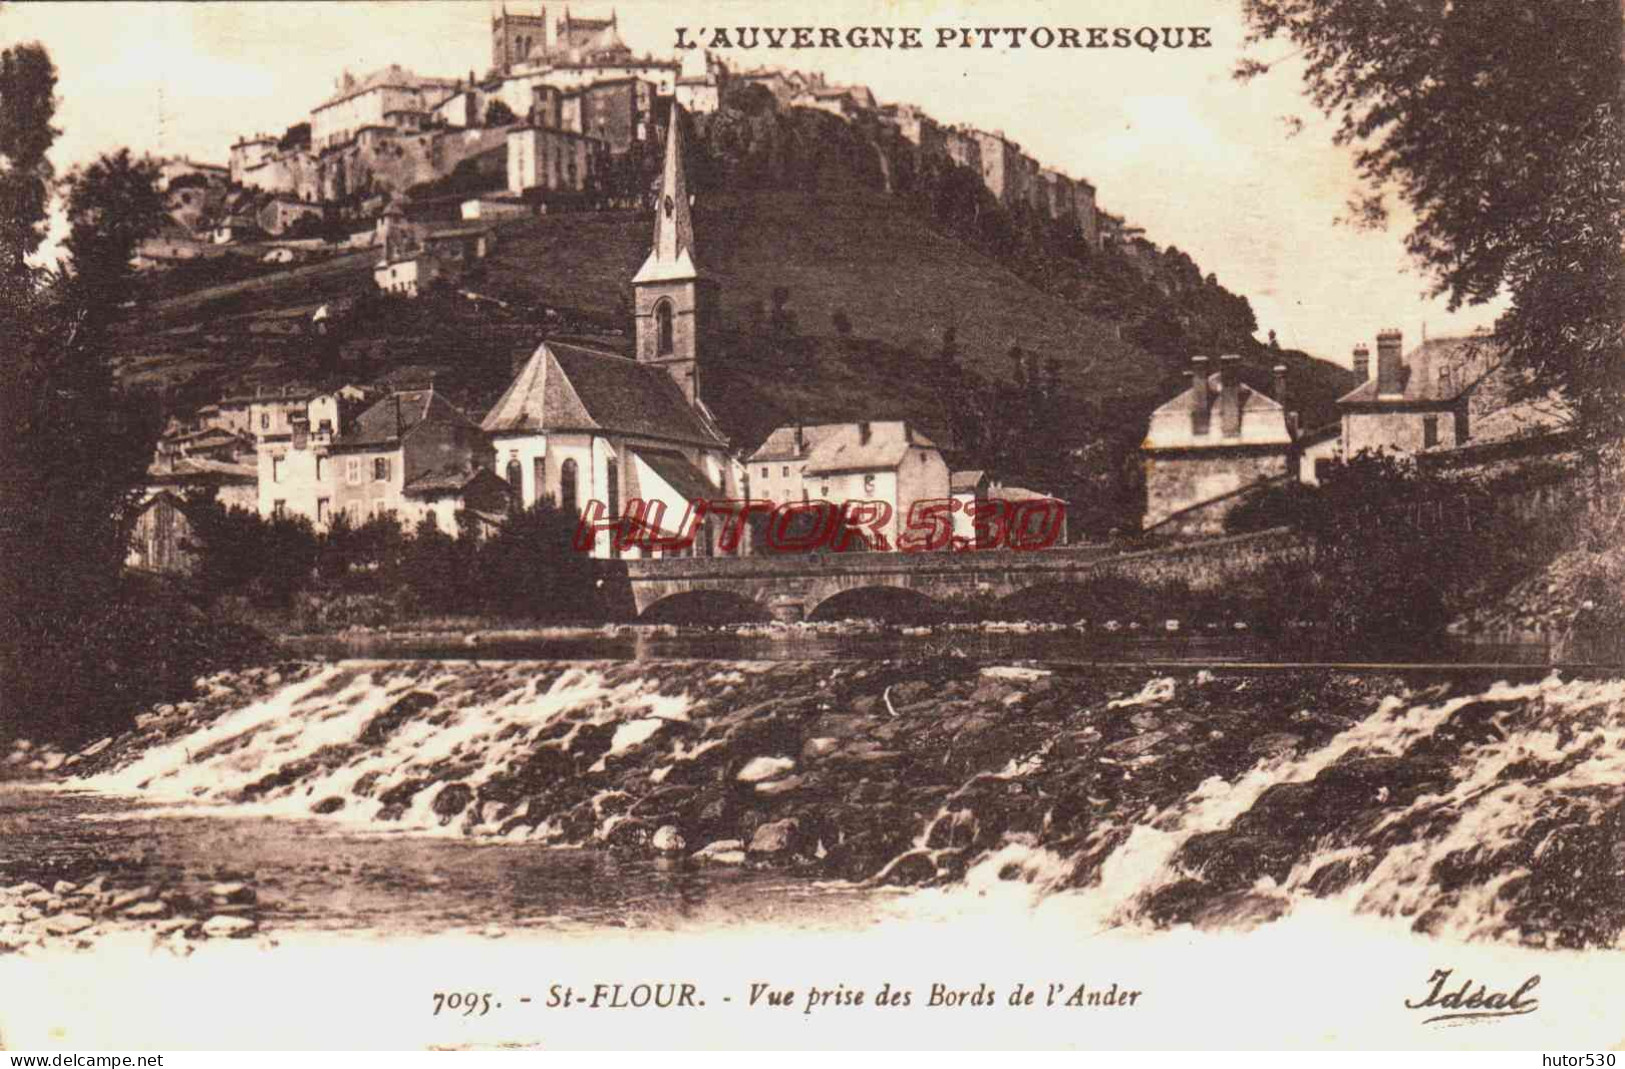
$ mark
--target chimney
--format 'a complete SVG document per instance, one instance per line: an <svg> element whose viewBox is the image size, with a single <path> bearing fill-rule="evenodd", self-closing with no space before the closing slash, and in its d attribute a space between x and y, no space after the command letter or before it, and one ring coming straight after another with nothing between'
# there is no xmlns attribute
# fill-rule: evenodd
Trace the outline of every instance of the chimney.
<svg viewBox="0 0 1625 1069"><path fill-rule="evenodd" d="M860 444L865 445L869 444L871 437L871 425L869 421L859 421Z"/></svg>
<svg viewBox="0 0 1625 1069"><path fill-rule="evenodd" d="M1378 333L1377 338L1378 360L1377 369L1378 396L1398 396L1403 394L1402 371L1403 366L1402 353L1402 332L1397 329L1387 329Z"/></svg>
<svg viewBox="0 0 1625 1069"><path fill-rule="evenodd" d="M1287 401L1287 370L1285 365L1278 364L1273 367L1273 386L1274 400L1285 409Z"/></svg>
<svg viewBox="0 0 1625 1069"><path fill-rule="evenodd" d="M1221 433L1228 438L1239 437L1241 429L1240 384L1240 367L1241 359L1239 355L1229 354L1220 357L1221 390L1220 397L1220 411Z"/></svg>
<svg viewBox="0 0 1625 1069"><path fill-rule="evenodd" d="M1363 383L1370 379L1370 352L1368 346L1363 343L1354 345L1353 354L1353 370L1359 382Z"/></svg>
<svg viewBox="0 0 1625 1069"><path fill-rule="evenodd" d="M806 448L804 430L802 426L798 424L794 429L794 442L796 454L799 456L805 452Z"/></svg>
<svg viewBox="0 0 1625 1069"><path fill-rule="evenodd" d="M1210 424L1211 392L1208 383L1208 369L1209 359L1205 356L1193 357L1191 374L1195 388L1193 398L1191 432L1193 437L1206 436L1209 432Z"/></svg>

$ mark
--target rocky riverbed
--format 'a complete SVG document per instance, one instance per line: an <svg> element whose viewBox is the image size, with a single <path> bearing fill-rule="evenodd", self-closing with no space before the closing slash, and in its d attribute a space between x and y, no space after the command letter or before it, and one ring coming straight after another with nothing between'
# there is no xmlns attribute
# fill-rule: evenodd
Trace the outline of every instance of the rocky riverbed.
<svg viewBox="0 0 1625 1069"><path fill-rule="evenodd" d="M149 885L123 886L102 872L80 883L59 879L48 887L28 880L0 889L0 953L29 953L60 944L87 950L111 934L148 936L152 947L182 956L192 953L194 942L211 939L240 939L255 936L259 927L254 889L243 881L215 883L202 895Z"/></svg>
<svg viewBox="0 0 1625 1069"><path fill-rule="evenodd" d="M199 699L145 713L135 731L63 759L63 786L204 812L317 820L344 829L522 844L571 845L691 867L768 869L856 883L953 886L981 881L1024 882L1041 894L1082 896L1103 924L1232 928L1268 923L1307 898L1340 900L1352 911L1404 918L1418 931L1548 946L1614 945L1625 927L1625 890L1614 869L1625 812L1625 684L1551 677L1509 682L1487 676L1211 669L1168 674L1142 669L1060 672L1036 665L975 663L948 655L899 661L597 663L402 661L295 663L202 680ZM170 891L114 908L118 887L58 891L43 881L17 894L15 930L77 940L96 926L141 923L167 941L232 935L230 917L258 923L247 902Z"/></svg>

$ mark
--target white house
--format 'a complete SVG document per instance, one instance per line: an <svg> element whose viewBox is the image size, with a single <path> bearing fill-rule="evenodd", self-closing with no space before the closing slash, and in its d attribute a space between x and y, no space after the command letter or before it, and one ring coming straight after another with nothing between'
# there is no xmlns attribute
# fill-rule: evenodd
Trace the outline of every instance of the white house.
<svg viewBox="0 0 1625 1069"><path fill-rule="evenodd" d="M894 551L916 501L948 499L950 486L948 468L935 444L904 421L853 421L833 424L793 425L777 428L746 461L753 499L767 499L779 505L821 499L843 507L848 502L879 502L890 508L890 519L878 529Z"/></svg>

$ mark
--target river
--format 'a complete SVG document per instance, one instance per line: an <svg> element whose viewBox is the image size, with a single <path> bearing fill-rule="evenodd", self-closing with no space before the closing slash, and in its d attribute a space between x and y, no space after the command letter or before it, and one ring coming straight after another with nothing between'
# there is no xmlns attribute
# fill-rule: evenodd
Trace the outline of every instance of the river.
<svg viewBox="0 0 1625 1069"><path fill-rule="evenodd" d="M196 700L151 710L130 735L96 744L54 775L0 787L0 884L26 890L0 906L0 977L16 984L0 1033L11 1045L209 1046L594 1043L602 1024L539 1008L554 980L583 988L630 979L689 978L730 1009L626 1037L635 1046L708 1042L722 1020L742 1042L782 1044L792 1033L736 1006L759 981L806 999L814 982L875 993L887 981L928 1001L932 985L1090 984L1145 992L1149 1004L1200 1015L1203 1042L1446 1042L1403 1008L1440 962L1500 979L1543 973L1548 1010L1483 1041L1549 1045L1618 1009L1595 980L1616 975L1625 899L1617 858L1625 819L1625 684L1608 671L1552 670L1548 665L1320 667L1276 663L1247 636L1087 644L1071 633L736 637L746 645L778 641L777 657L726 658L670 659L673 645L703 640L657 630L638 636L480 638L470 647L435 636L368 647L389 657L302 660L204 679ZM907 1015L899 1038L930 1044L1025 1043L1035 1022L1003 1008L979 1031L958 1018ZM1138 1045L1160 1038L1128 1011L1068 1024L1056 1041ZM491 988L507 1016L450 1021L425 1009L435 992ZM112 1021L56 1005L70 991L116 993L124 1010ZM601 658L605 642L639 645L616 659L536 658L537 644L562 641ZM853 1007L831 1005L797 1017L867 1028ZM1344 963L1307 990L1291 972L1316 959ZM1069 657L1013 659L1049 643L1069 644ZM83 929L55 938L50 925L83 913ZM840 1035L800 1033L794 1043L841 1046ZM1260 967L1244 984L1232 974L1237 954ZM180 1001L146 990L148 970ZM1321 995L1359 1012L1329 1017Z"/></svg>

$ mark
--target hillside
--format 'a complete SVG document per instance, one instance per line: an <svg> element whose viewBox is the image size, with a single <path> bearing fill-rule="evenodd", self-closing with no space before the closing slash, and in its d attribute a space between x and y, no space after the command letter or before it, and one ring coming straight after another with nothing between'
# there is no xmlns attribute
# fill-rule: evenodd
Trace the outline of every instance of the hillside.
<svg viewBox="0 0 1625 1069"><path fill-rule="evenodd" d="M874 187L878 142L824 114L752 117L746 135L713 121L713 140L696 146L696 170L707 176L694 208L699 259L721 288L721 318L701 369L706 397L736 442L748 451L780 422L870 418L910 418L969 466L985 467L1106 510L1108 528L1138 511L1130 462L1152 408L1177 390L1192 354L1241 351L1246 381L1268 392L1274 363L1288 365L1292 407L1309 427L1334 419L1333 400L1353 385L1351 374L1335 365L1257 344L1250 308L1176 249L1092 250L1064 228L1005 210L960 169L910 171L904 154L889 172L903 188L890 194ZM122 373L126 383L163 390L181 413L227 386L327 379L365 381L394 372L398 381L429 378L476 415L503 389L513 361L549 334L587 335L624 350L631 327L629 281L647 252L651 220L642 210L555 214L501 225L495 251L450 290L412 302L374 294L368 254L240 280L198 276L191 291L169 279L130 317ZM323 302L338 310L326 339L310 335L308 317ZM808 154L821 138L840 143L814 166Z"/></svg>
<svg viewBox="0 0 1625 1069"><path fill-rule="evenodd" d="M722 194L696 203L696 230L705 267L720 284L725 329L748 340L780 287L786 288L800 339L836 336L835 312L849 318L852 338L883 342L874 353L922 359L938 350L944 326L954 325L963 365L994 382L1011 379L1011 345L1058 362L1062 389L1098 405L1148 402L1173 388L1184 360L1157 358L1119 337L1117 325L1096 319L1026 283L998 262L924 225L882 194L848 190L837 196L799 193ZM512 305L512 312L489 306L474 316L524 345L526 311L559 310L578 320L627 329L631 278L647 250L649 223L643 212L557 215L505 226L497 250L465 287ZM205 293L162 301L132 326L131 341L149 375L169 370L171 356L192 371L200 360L221 373L241 372L260 360L259 374L274 380L277 367L295 359L301 346L276 344L286 313L364 291L370 286L370 262L365 255L255 279L211 300ZM1347 372L1323 362L1260 348L1247 354L1251 380L1267 386L1269 364L1280 359L1292 371L1294 402L1311 424L1329 416L1329 400L1347 387ZM431 353L396 351L398 362L438 362ZM362 346L372 332L365 328L348 344ZM838 405L841 397L811 399Z"/></svg>

